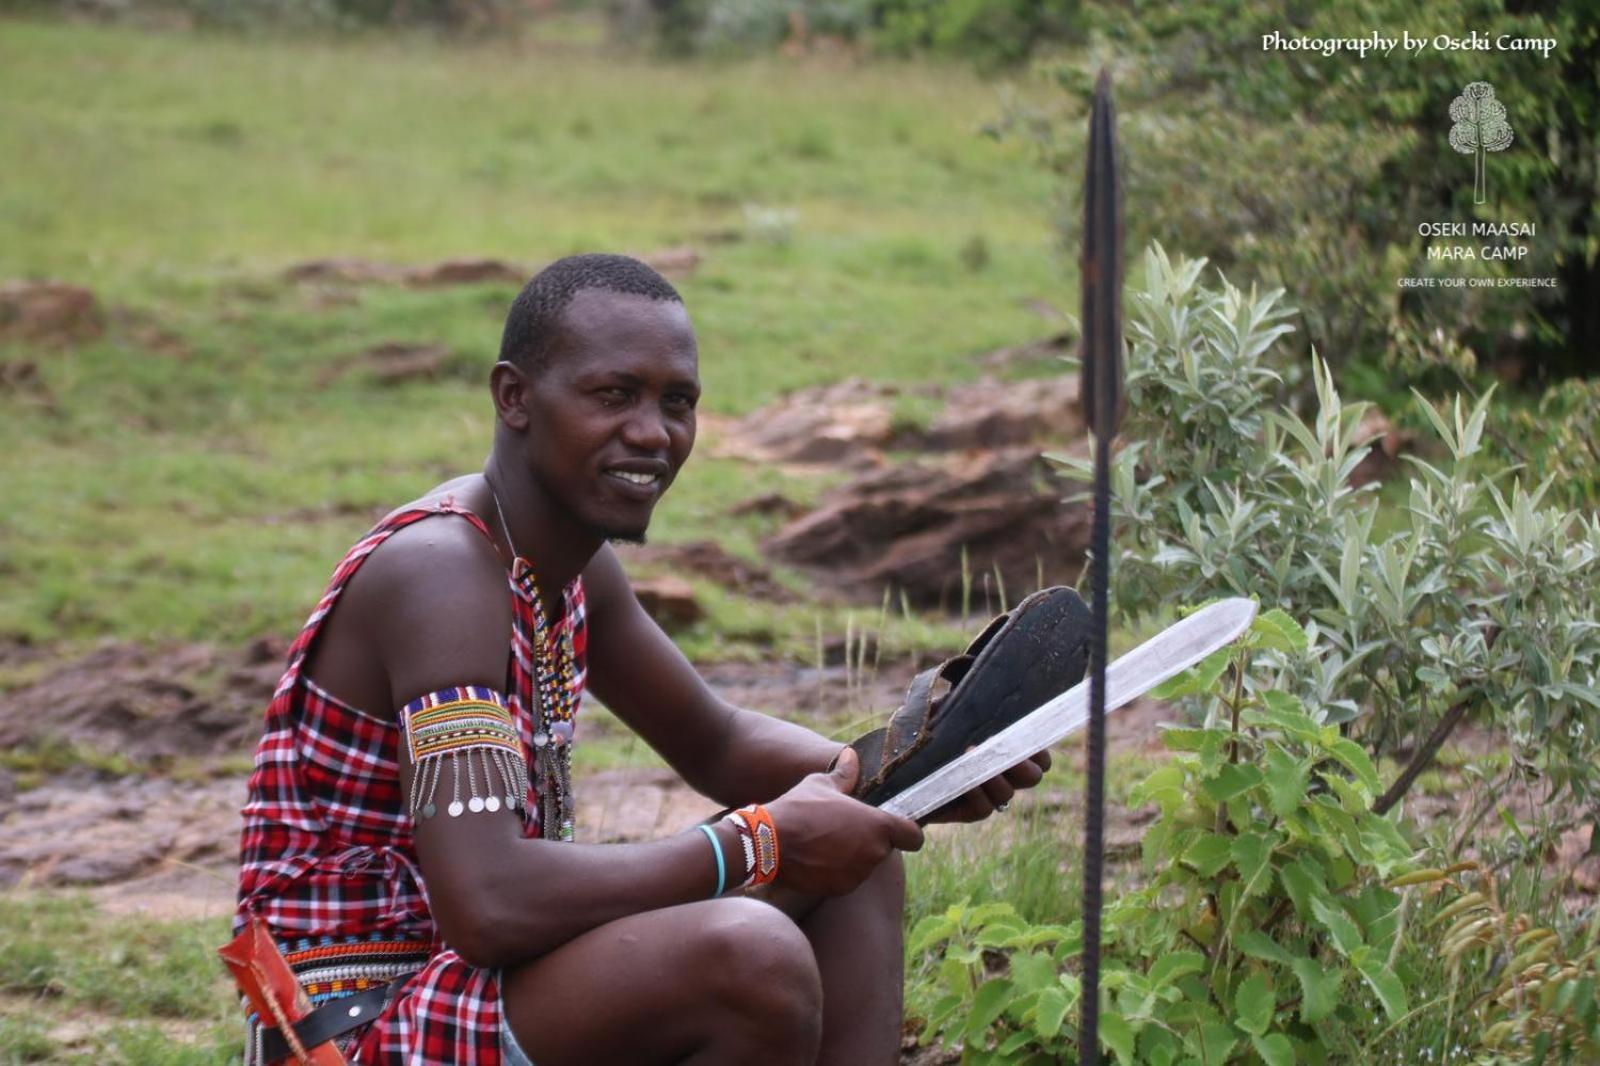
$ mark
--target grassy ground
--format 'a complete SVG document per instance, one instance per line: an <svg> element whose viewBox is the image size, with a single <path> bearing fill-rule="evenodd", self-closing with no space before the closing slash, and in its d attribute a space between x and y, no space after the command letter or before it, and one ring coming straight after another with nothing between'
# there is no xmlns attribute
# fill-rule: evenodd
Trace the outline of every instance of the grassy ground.
<svg viewBox="0 0 1600 1066"><path fill-rule="evenodd" d="M953 381L976 375L975 355L1050 331L1028 301L1071 305L1071 271L1056 254L1047 222L1054 186L1018 149L977 135L1000 108L996 89L955 68L766 61L683 67L552 44L449 46L426 40L254 40L0 18L0 279L52 278L92 287L112 314L103 339L71 350L0 346L0 361L36 363L43 389L0 391L0 479L12 504L0 514L0 637L66 647L97 638L240 641L297 627L340 553L381 511L483 461L490 421L482 384L514 286L492 283L426 291L367 286L343 301L280 280L288 264L333 255L415 264L450 256L496 256L534 265L573 251L695 247L704 260L681 288L698 326L709 414L744 414L790 389L855 374L882 381ZM235 1003L211 953L224 931L208 923L149 926L99 912L86 897L0 895L0 1061L224 1062L234 1053ZM773 607L701 586L711 617L681 640L697 659L787 655L814 662L822 637L883 630L885 654L953 642L949 627L873 608ZM775 488L804 501L820 486L701 452L657 515L658 543L715 534L728 549L752 557L772 519L726 517L730 504ZM384 387L360 373L323 381L328 368L381 341L443 343L454 353L445 381ZM956 893L973 855L935 850L913 884L928 907ZM640 761L621 741L594 751L599 766Z"/></svg>
<svg viewBox="0 0 1600 1066"><path fill-rule="evenodd" d="M877 380L956 380L977 373L972 355L1046 331L1027 299L1068 303L1069 281L1046 226L1052 185L1017 148L978 137L977 127L999 109L995 89L957 70L908 66L837 67L775 60L694 68L542 46L446 46L424 40L260 41L0 19L0 158L13 161L0 185L0 277L51 277L92 286L119 314L103 340L74 351L0 350L0 359L37 361L47 395L0 394L0 474L15 504L0 515L0 569L7 582L0 634L42 640L103 636L234 640L295 627L340 552L376 513L482 461L489 428L482 382L513 287L483 284L429 292L373 286L334 306L278 278L291 262L340 254L413 264L451 255L496 255L534 264L577 250L695 246L706 258L682 289L699 328L708 412L744 413L788 389L857 373ZM700 455L657 515L656 540L685 539L714 524L730 549L749 553L767 525L723 516L729 504L774 486L769 472ZM449 381L384 388L358 374L319 384L329 365L384 340L444 343L455 353ZM711 623L687 638L692 653L735 654L740 631L771 631L798 655L814 633L815 612L756 612L713 595Z"/></svg>

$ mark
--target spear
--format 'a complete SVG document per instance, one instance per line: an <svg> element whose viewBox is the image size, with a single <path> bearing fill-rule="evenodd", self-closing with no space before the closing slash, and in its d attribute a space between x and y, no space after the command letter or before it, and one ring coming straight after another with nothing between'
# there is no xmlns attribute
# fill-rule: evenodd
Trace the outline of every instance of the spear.
<svg viewBox="0 0 1600 1066"><path fill-rule="evenodd" d="M1082 972L1078 1061L1084 1066L1099 1064L1098 1034L1104 803L1106 663L1107 659L1111 444L1120 424L1125 404L1122 363L1123 214L1109 71L1102 69L1097 80L1090 120L1084 205L1084 222L1081 267L1081 405L1094 437L1094 503L1090 550L1093 567L1089 721L1086 742L1086 772Z"/></svg>

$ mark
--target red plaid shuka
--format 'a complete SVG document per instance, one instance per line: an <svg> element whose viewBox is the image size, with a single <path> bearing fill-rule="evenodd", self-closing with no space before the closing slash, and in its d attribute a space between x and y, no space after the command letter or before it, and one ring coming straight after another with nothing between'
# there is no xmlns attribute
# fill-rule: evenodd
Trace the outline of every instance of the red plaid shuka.
<svg viewBox="0 0 1600 1066"><path fill-rule="evenodd" d="M343 945L364 958L376 942L422 963L374 1022L352 1031L340 1044L351 1063L453 1063L465 1066L499 1066L502 1016L496 972L472 966L442 942L432 918L399 779L399 726L350 707L317 687L301 670L321 625L361 563L395 531L439 514L458 515L493 539L479 517L446 501L438 506L396 512L377 525L348 552L294 644L265 719L243 816L237 933L251 912L262 916L286 952L307 951L308 944ZM505 691L527 758L530 754L538 704L534 684L534 582L527 565L520 558L508 577L515 615ZM564 589L564 609L547 634L552 643L570 630L578 691L585 680L586 624L581 579ZM392 976L348 966L331 972L341 980L317 988L348 995ZM524 836L538 837L538 804L531 787L524 813ZM329 978L326 967L321 975L303 974L302 981Z"/></svg>

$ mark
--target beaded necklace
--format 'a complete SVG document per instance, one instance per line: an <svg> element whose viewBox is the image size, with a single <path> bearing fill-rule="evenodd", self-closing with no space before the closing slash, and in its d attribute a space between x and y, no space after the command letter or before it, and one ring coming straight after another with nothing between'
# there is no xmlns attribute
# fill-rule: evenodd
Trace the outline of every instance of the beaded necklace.
<svg viewBox="0 0 1600 1066"><path fill-rule="evenodd" d="M553 656L547 645L550 628L533 570L517 550L494 486L489 485L505 537L516 561L514 577L526 584L530 595L534 623L533 642L538 713L533 739L535 766L535 787L539 804L541 835L547 840L573 841L575 833L575 799L571 783L571 749L579 700L575 684L575 658L570 627L559 636Z"/></svg>

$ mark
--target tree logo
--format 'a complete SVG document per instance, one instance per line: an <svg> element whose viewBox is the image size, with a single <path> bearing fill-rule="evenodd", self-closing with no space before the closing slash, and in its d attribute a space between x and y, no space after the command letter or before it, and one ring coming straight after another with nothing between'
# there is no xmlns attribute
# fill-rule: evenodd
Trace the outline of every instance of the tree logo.
<svg viewBox="0 0 1600 1066"><path fill-rule="evenodd" d="M1449 115L1454 123L1449 133L1449 143L1458 153L1475 155L1475 204L1486 203L1485 153L1502 151L1513 142L1513 132L1506 118L1506 107L1496 98L1494 88L1488 82L1478 81L1467 84L1450 105Z"/></svg>

